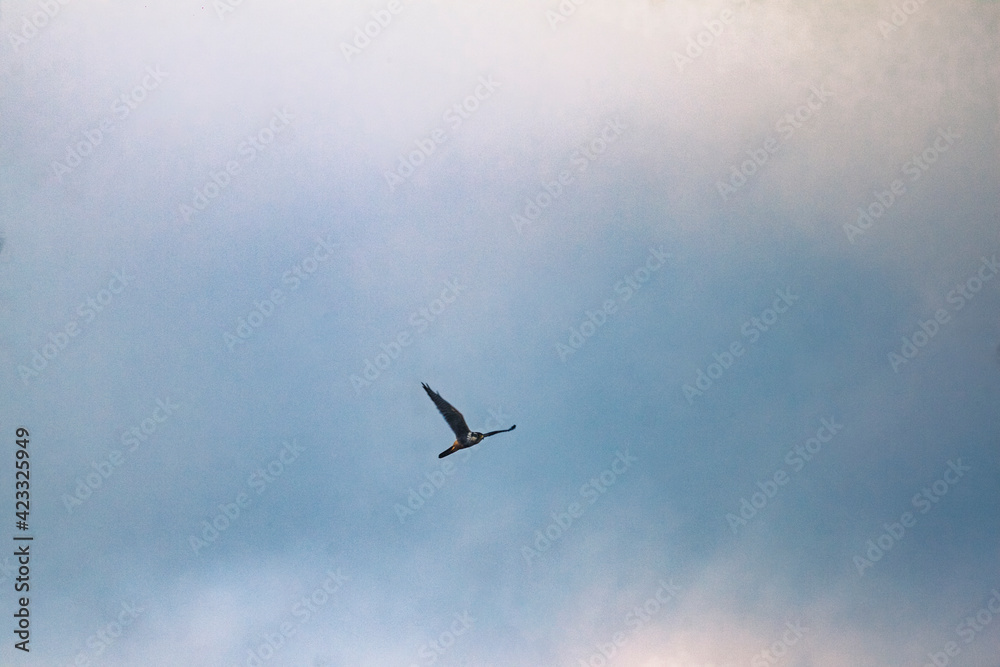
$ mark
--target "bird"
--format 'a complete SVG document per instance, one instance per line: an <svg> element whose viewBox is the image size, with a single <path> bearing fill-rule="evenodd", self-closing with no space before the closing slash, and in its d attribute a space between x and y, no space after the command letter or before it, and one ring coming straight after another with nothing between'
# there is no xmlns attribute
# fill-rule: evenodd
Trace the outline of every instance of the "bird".
<svg viewBox="0 0 1000 667"><path fill-rule="evenodd" d="M494 431L486 433L474 432L469 429L462 414L425 383L422 383L423 388L454 432L457 438L450 448L439 454L438 458L443 458L457 451L474 446L486 438L499 433L509 432L516 428L516 424L507 429Z"/></svg>

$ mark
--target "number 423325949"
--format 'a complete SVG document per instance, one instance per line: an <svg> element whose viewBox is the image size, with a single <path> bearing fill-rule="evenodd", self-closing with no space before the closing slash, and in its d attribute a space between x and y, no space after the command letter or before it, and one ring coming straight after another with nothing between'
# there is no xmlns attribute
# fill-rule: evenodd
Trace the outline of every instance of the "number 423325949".
<svg viewBox="0 0 1000 667"><path fill-rule="evenodd" d="M29 511L30 470L29 453L27 447L29 440L29 432L24 427L19 427L16 431L17 440L15 441L18 447L15 451L16 460L16 507L17 527L22 530L27 530L27 523Z"/></svg>

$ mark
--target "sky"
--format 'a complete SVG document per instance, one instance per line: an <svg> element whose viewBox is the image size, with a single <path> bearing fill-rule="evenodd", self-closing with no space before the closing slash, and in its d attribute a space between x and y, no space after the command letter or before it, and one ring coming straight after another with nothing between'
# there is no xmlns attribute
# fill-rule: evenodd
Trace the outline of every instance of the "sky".
<svg viewBox="0 0 1000 667"><path fill-rule="evenodd" d="M587 1L462 3L455 1L130 3L93 0L0 0L0 495L7 513L1 562L3 665L410 666L772 667L1000 665L1000 452L1000 2ZM455 437L420 386L424 381L462 411L473 430L517 429L440 460ZM18 490L31 500L24 520L15 514ZM31 480L18 487L15 466L27 460Z"/></svg>

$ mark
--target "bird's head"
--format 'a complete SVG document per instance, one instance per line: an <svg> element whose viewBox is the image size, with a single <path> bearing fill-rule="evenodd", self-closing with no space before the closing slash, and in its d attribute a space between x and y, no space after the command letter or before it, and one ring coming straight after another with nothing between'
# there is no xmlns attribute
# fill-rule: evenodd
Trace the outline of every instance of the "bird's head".
<svg viewBox="0 0 1000 667"><path fill-rule="evenodd" d="M471 444L476 444L483 440L484 436L482 433L476 432L470 432L468 439Z"/></svg>

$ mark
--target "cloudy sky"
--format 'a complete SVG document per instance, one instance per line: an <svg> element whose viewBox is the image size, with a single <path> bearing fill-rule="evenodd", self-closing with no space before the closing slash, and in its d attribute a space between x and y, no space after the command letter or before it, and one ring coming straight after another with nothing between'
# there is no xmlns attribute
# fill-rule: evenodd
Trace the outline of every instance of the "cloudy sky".
<svg viewBox="0 0 1000 667"><path fill-rule="evenodd" d="M0 5L0 429L6 546L2 555L3 665L434 666L823 667L849 665L1000 665L1000 454L1000 116L1000 2L591 1L478 3L442 1L129 3L93 0L1 0ZM477 430L518 429L441 460L453 437L419 383L436 388ZM30 536L30 653L15 648L18 566L13 536ZM17 428L29 432L30 508L26 531L15 527Z"/></svg>

